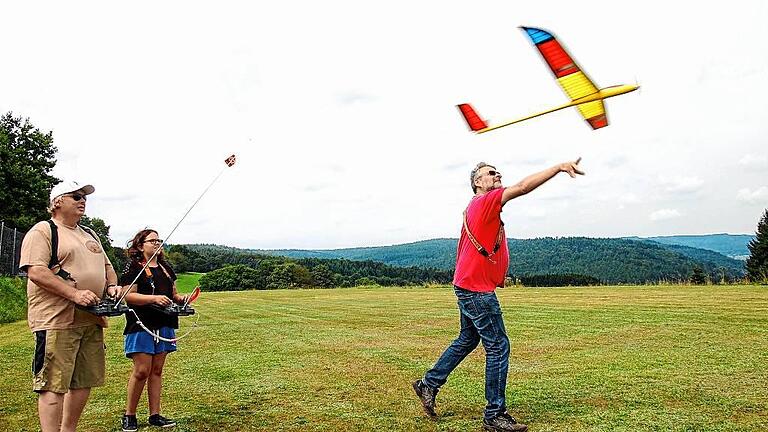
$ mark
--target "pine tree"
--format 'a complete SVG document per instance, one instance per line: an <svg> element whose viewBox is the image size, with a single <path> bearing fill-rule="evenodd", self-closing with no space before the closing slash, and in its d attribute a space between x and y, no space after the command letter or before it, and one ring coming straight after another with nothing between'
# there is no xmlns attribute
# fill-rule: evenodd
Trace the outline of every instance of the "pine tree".
<svg viewBox="0 0 768 432"><path fill-rule="evenodd" d="M751 240L748 246L750 251L750 255L746 262L747 273L750 280L754 282L763 283L768 283L768 209L766 209L757 227L755 238Z"/></svg>
<svg viewBox="0 0 768 432"><path fill-rule="evenodd" d="M697 265L695 266L694 266L692 271L693 273L690 280L691 284L698 285L702 285L706 283L706 277L702 268Z"/></svg>

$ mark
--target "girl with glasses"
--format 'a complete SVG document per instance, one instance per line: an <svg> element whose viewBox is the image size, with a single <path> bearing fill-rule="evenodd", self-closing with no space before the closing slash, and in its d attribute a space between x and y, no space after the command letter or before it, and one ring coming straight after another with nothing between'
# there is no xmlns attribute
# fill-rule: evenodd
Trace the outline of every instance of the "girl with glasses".
<svg viewBox="0 0 768 432"><path fill-rule="evenodd" d="M155 230L145 229L138 232L129 243L127 251L129 261L120 279L121 283L128 285L139 275L125 299L135 312L126 314L125 343L125 355L133 360L133 368L128 384L126 409L122 421L122 430L126 432L136 431L138 427L136 413L139 400L145 385L147 389L149 408L148 424L163 427L173 427L176 423L160 414L160 400L162 389L162 374L167 354L176 350L176 343L164 341L158 338L174 339L179 317L166 314L161 310L175 302L181 304L186 299L176 292L176 274L163 256L162 243ZM150 332L143 329L137 322L137 316ZM149 264L144 268L148 260Z"/></svg>

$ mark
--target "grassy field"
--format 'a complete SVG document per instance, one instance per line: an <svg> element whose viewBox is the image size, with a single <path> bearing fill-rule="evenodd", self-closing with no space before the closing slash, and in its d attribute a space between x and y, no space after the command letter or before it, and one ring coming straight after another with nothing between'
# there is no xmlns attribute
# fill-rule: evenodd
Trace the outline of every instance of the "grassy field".
<svg viewBox="0 0 768 432"><path fill-rule="evenodd" d="M177 275L177 289L179 293L188 293L192 291L197 285L199 280L205 273L181 273Z"/></svg>
<svg viewBox="0 0 768 432"><path fill-rule="evenodd" d="M484 350L478 349L458 367L438 396L438 421L425 418L409 384L429 368L458 331L458 314L451 288L354 288L327 290L296 290L204 293L198 301L199 321L190 336L179 342L179 351L168 357L162 412L180 421L176 431L222 431L271 430L289 431L366 430L445 431L480 430L484 397ZM549 288L508 288L498 291L512 345L507 392L509 411L536 431L768 431L768 288L752 286L653 286L641 287ZM32 339L24 321L0 326L0 354L5 368L0 378L0 431L36 430L35 396L29 389ZM118 430L131 363L122 355L122 318L113 318L107 331L108 385L94 390L83 417L80 431ZM140 428L148 430L146 399L142 399L139 412ZM192 326L195 316L183 319L181 333Z"/></svg>
<svg viewBox="0 0 768 432"><path fill-rule="evenodd" d="M26 319L26 284L24 279L0 276L0 324L13 322L19 320Z"/></svg>

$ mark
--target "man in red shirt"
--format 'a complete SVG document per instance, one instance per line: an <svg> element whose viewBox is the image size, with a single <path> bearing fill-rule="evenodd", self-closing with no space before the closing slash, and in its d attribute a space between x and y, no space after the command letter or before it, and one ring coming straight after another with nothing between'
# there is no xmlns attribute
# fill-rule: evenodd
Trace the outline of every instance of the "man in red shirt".
<svg viewBox="0 0 768 432"><path fill-rule="evenodd" d="M464 213L463 226L458 246L456 268L453 282L460 312L460 333L425 376L413 383L414 390L420 399L425 412L435 418L435 396L450 374L460 362L482 342L486 352L485 395L488 402L485 408L483 426L488 431L527 431L527 426L516 421L506 410L505 391L509 359L509 343L495 289L503 286L509 263L509 253L505 234L500 215L503 206L512 199L527 194L562 172L566 172L573 178L584 173L578 168L580 158L575 161L562 163L527 177L511 187L502 187L501 175L494 167L480 162L470 173L470 184L475 194Z"/></svg>

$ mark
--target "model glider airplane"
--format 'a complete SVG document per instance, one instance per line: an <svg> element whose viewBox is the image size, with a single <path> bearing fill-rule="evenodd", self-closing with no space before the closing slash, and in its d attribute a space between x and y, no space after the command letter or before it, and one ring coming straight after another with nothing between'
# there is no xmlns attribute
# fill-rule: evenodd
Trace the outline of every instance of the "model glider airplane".
<svg viewBox="0 0 768 432"><path fill-rule="evenodd" d="M459 104L459 108L471 130L478 134L483 133L566 108L575 106L583 117L593 129L599 129L608 125L603 99L634 91L640 87L636 85L618 85L598 89L593 82L582 70L552 34L546 31L535 28L521 27L533 42L550 68L559 84L570 99L569 103L516 120L493 126L489 126L476 112L470 104Z"/></svg>

